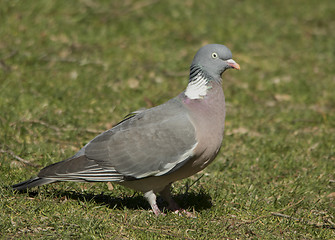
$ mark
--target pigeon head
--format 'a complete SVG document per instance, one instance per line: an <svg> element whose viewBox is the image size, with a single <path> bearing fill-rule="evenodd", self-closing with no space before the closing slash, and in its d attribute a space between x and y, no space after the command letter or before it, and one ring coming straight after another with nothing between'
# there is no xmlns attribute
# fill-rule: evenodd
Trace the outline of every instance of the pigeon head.
<svg viewBox="0 0 335 240"><path fill-rule="evenodd" d="M194 58L191 65L190 70L189 83L185 91L185 95L190 99L200 99L204 98L207 94L209 89L212 89L209 85L212 81L220 83L222 82L221 76L224 71L229 68L240 69L239 64L235 62L232 58L232 53L226 46L218 44L209 44L199 49Z"/></svg>
<svg viewBox="0 0 335 240"><path fill-rule="evenodd" d="M215 79L220 79L222 74L226 69L232 68L240 70L240 66L232 58L232 54L230 50L226 46L218 44L208 44L199 49L194 58L190 67L195 66L199 67L211 77Z"/></svg>

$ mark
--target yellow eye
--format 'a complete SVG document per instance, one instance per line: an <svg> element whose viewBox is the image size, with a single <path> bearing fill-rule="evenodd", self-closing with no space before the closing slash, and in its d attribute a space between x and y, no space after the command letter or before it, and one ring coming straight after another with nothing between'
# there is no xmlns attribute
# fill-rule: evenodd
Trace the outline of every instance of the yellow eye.
<svg viewBox="0 0 335 240"><path fill-rule="evenodd" d="M218 56L218 54L216 53L212 53L212 58L217 58Z"/></svg>

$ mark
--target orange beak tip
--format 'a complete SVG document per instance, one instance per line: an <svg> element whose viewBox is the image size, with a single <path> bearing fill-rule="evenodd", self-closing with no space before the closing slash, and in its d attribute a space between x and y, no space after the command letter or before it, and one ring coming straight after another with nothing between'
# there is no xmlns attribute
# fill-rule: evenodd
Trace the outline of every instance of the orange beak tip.
<svg viewBox="0 0 335 240"><path fill-rule="evenodd" d="M232 59L228 59L226 62L228 63L228 65L235 69L240 70L240 65L237 63Z"/></svg>

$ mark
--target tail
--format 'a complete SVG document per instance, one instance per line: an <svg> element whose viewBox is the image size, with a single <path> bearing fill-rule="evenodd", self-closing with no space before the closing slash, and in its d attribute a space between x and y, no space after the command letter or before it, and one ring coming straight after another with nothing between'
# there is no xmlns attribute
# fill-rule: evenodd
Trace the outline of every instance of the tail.
<svg viewBox="0 0 335 240"><path fill-rule="evenodd" d="M123 175L119 173L112 167L105 169L99 166L99 164L83 155L76 156L75 156L65 160L53 164L46 167L39 172L37 177L30 179L12 186L13 189L20 191L30 188L47 184L60 181L88 182L94 182L115 181L119 182L123 179Z"/></svg>
<svg viewBox="0 0 335 240"><path fill-rule="evenodd" d="M21 191L30 188L47 184L52 183L57 181L53 179L44 178L36 177L14 185L11 187L16 190Z"/></svg>
<svg viewBox="0 0 335 240"><path fill-rule="evenodd" d="M39 186L60 181L69 181L69 179L57 179L57 173L52 169L57 169L57 167L64 165L62 164L66 165L66 163L73 159L76 159L73 157L63 161L52 164L42 169L38 174L38 176L25 181L19 183L11 186L14 189L20 191L26 190L26 189ZM67 165L66 167L62 170L66 172L68 169Z"/></svg>

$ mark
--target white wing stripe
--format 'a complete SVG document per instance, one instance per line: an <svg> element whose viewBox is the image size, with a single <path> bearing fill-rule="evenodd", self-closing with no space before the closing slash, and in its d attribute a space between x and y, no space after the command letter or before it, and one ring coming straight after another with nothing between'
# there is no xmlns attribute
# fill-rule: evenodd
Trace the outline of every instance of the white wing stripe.
<svg viewBox="0 0 335 240"><path fill-rule="evenodd" d="M198 143L195 143L192 148L187 151L182 155L180 157L177 161L173 163L169 163L164 166L164 170L159 172L158 174L155 174L155 176L160 176L165 174L173 169L174 167L193 156L194 149L195 149Z"/></svg>

